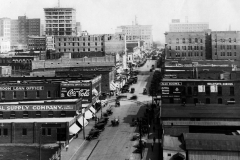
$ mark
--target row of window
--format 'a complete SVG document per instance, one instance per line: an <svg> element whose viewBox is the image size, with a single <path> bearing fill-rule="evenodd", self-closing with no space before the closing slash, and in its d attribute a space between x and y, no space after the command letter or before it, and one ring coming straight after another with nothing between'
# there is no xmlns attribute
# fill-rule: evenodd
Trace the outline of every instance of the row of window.
<svg viewBox="0 0 240 160"><path fill-rule="evenodd" d="M74 45L76 44L77 47L78 45L79 47L80 43L68 43L70 46L72 44L72 46L76 46ZM98 45L96 41L95 44L96 47ZM85 43L82 43L82 46L85 46ZM58 46L61 46L61 43L59 43ZM62 44L65 46L66 46L66 43ZM90 43L86 44L89 46L90 46ZM103 42L101 44L103 47Z"/></svg>
<svg viewBox="0 0 240 160"><path fill-rule="evenodd" d="M71 38L73 39L69 38L63 38L63 40L64 41L88 41L86 40L90 41L94 40L97 41L101 38L102 41L104 37L102 36L100 37L90 37L86 38L88 37L76 38ZM59 42L61 42L62 40L61 38L58 38Z"/></svg>
<svg viewBox="0 0 240 160"><path fill-rule="evenodd" d="M203 50L203 46L188 46L188 49L187 46L182 46L182 50ZM176 49L177 50L181 50L180 46L176 46L175 50ZM171 46L169 46L169 50L171 50Z"/></svg>
<svg viewBox="0 0 240 160"><path fill-rule="evenodd" d="M231 38L228 39L224 40L226 39L221 39L217 40L218 39L213 40L216 42L218 41L223 42L227 41L226 42L228 41L230 44L233 40L233 42L236 42L236 38L231 39ZM217 37L217 35L214 36Z"/></svg>
<svg viewBox="0 0 240 160"><path fill-rule="evenodd" d="M23 111L23 118L29 118L29 111ZM16 118L16 112L15 111L11 111L10 114L10 118ZM41 118L42 116L42 112L40 111L36 111L36 118ZM52 111L48 111L48 116L49 118L53 118L54 112ZM61 111L61 117L66 117L66 111ZM0 111L0 117L2 120L3 116L3 111Z"/></svg>
<svg viewBox="0 0 240 160"><path fill-rule="evenodd" d="M6 92L5 91L1 91L1 98L4 99L6 98ZM11 92L13 93L13 99L16 99L17 97L17 92L15 91ZM28 98L28 92L26 91L23 92L24 98ZM36 98L40 98L40 91L36 91L35 96L36 94ZM47 98L51 98L51 91L47 91ZM56 92L56 96L58 96L58 92ZM33 94L33 92L30 93Z"/></svg>
<svg viewBox="0 0 240 160"><path fill-rule="evenodd" d="M197 56L201 56L202 57L203 56L203 52L186 52L178 53L178 51L175 55L175 57L185 57L189 56L187 57ZM169 53L169 57L172 57L172 55L173 54Z"/></svg>
<svg viewBox="0 0 240 160"><path fill-rule="evenodd" d="M41 131L43 136L48 135L46 136L51 136L52 134L52 129L50 128L42 128L42 130ZM8 128L0 128L0 136L4 135L2 136L8 136L9 132L8 133ZM27 128L23 128L22 131L22 135L24 136L28 135Z"/></svg>
<svg viewBox="0 0 240 160"><path fill-rule="evenodd" d="M188 86L187 89L187 94L190 95L198 95L199 91L198 93L198 87L196 86L193 87L193 92L192 90L192 87L190 86ZM221 86L217 86L216 92L218 95L222 95L222 88ZM206 95L210 95L211 91L210 86L207 86L206 85L205 90ZM230 87L229 91L230 95L234 95L235 94L234 91L234 87ZM186 88L184 87L183 86L181 94L184 95L186 95ZM171 87L170 88L171 90Z"/></svg>
<svg viewBox="0 0 240 160"><path fill-rule="evenodd" d="M194 39L190 38L186 39L188 38L184 39L186 38L182 38L182 43L187 43L187 41L188 39L188 43L203 43L203 40L201 39L196 38ZM180 41L179 42L179 38L178 39L177 37L176 42L178 45ZM169 37L169 45L170 43L171 45L172 41Z"/></svg>
<svg viewBox="0 0 240 160"><path fill-rule="evenodd" d="M66 51L73 52L80 52L80 51L79 47L78 49L74 49L74 47L71 51L71 49L66 50L68 49L58 49L59 52L68 52ZM96 50L92 50L89 48L83 48L81 51L85 52L89 51L87 52L94 51L99 51L103 52L104 51L102 47L101 50L97 48L94 49Z"/></svg>
<svg viewBox="0 0 240 160"><path fill-rule="evenodd" d="M194 99L194 104L199 103L204 103L204 102L199 101L198 98L194 98L193 101ZM209 98L207 98L205 99L205 104L211 104L211 99ZM222 98L218 98L217 100L218 104L223 104L223 102ZM182 102L186 104L188 103L185 98L182 98ZM174 99L172 98L170 98L170 103L174 103ZM230 101L235 101L235 99L234 98L230 98Z"/></svg>
<svg viewBox="0 0 240 160"><path fill-rule="evenodd" d="M237 56L236 52L232 53L233 52L226 52L226 56ZM221 54L221 56L225 56L225 52L220 52ZM217 55L216 53L215 55Z"/></svg>
<svg viewBox="0 0 240 160"><path fill-rule="evenodd" d="M232 49L232 45L226 45L226 49ZM220 49L225 49L225 45L220 45ZM233 49L237 49L235 44L234 46L233 44ZM215 45L215 48L217 48L217 45Z"/></svg>

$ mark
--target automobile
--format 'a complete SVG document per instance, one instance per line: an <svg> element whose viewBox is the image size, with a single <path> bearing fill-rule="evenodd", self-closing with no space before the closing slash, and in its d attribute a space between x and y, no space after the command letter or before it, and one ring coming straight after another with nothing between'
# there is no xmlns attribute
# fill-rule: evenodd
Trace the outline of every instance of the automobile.
<svg viewBox="0 0 240 160"><path fill-rule="evenodd" d="M120 107L120 101L118 100L116 100L115 105L115 107Z"/></svg>
<svg viewBox="0 0 240 160"><path fill-rule="evenodd" d="M143 94L146 95L147 93L147 89L145 87L143 90Z"/></svg>
<svg viewBox="0 0 240 160"><path fill-rule="evenodd" d="M131 93L134 93L135 92L135 88L131 88Z"/></svg>
<svg viewBox="0 0 240 160"><path fill-rule="evenodd" d="M100 131L101 130L96 129L92 129L89 133L87 137L86 138L87 140L91 140L95 138L98 138Z"/></svg>
<svg viewBox="0 0 240 160"><path fill-rule="evenodd" d="M112 126L115 126L119 125L119 119L115 118L115 119L111 121Z"/></svg>
<svg viewBox="0 0 240 160"><path fill-rule="evenodd" d="M128 93L129 91L129 89L127 88L122 88L121 91L121 93Z"/></svg>
<svg viewBox="0 0 240 160"><path fill-rule="evenodd" d="M136 95L132 95L134 96L130 97L130 100L137 100L137 96Z"/></svg>

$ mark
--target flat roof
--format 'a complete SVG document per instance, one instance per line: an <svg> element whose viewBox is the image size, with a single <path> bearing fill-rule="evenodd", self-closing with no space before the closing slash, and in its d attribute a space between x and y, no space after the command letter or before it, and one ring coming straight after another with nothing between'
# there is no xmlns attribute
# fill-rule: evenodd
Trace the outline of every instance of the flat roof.
<svg viewBox="0 0 240 160"><path fill-rule="evenodd" d="M40 123L57 123L70 122L75 118L73 117L64 117L60 118L29 118L23 119L25 118L21 119L1 119L1 123L31 123L35 122Z"/></svg>
<svg viewBox="0 0 240 160"><path fill-rule="evenodd" d="M229 135L219 134L214 134L196 133L184 133L183 135L185 143L186 149L189 150L195 150L220 151L240 151L240 136Z"/></svg>
<svg viewBox="0 0 240 160"><path fill-rule="evenodd" d="M177 151L181 151L185 152L184 151L180 146L182 146L182 144L178 138L179 137L173 137L168 135L164 135L163 144L163 149L173 150Z"/></svg>
<svg viewBox="0 0 240 160"><path fill-rule="evenodd" d="M46 100L32 101L23 101L9 102L4 102L0 103L0 105L11 104L27 104L31 103L30 104L34 103L34 104L38 103L42 103L41 104L54 102L54 103L69 102L76 102L80 100L78 99L56 99L54 100Z"/></svg>

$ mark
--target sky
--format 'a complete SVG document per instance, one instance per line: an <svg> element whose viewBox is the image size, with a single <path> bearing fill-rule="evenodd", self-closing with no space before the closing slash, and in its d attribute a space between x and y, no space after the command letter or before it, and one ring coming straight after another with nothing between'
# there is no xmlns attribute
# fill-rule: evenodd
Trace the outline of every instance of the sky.
<svg viewBox="0 0 240 160"><path fill-rule="evenodd" d="M76 20L81 23L82 30L86 30L91 34L107 34L114 33L117 26L124 25L131 25L136 16L139 25L152 25L153 40L165 43L164 33L169 31L169 25L172 19L179 19L184 23L187 16L188 22L208 22L210 30L219 31L225 31L230 29L233 30L240 30L240 0L60 0L60 7L68 7L76 9ZM39 18L44 22L44 12L43 8L50 8L58 6L58 0L0 0L0 18L5 17L16 19L20 16L26 15L29 18Z"/></svg>

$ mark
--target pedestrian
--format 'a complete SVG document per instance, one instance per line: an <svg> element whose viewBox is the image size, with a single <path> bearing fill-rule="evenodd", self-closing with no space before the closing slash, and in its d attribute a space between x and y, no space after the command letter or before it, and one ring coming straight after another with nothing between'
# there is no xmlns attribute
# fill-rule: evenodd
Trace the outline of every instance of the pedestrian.
<svg viewBox="0 0 240 160"><path fill-rule="evenodd" d="M155 132L155 126L153 126L153 132Z"/></svg>
<svg viewBox="0 0 240 160"><path fill-rule="evenodd" d="M152 142L151 147L151 148L153 152L154 145Z"/></svg>
<svg viewBox="0 0 240 160"><path fill-rule="evenodd" d="M66 147L66 151L68 151L69 145L67 143Z"/></svg>
<svg viewBox="0 0 240 160"><path fill-rule="evenodd" d="M155 144L156 138L154 136L153 139L154 144Z"/></svg>

